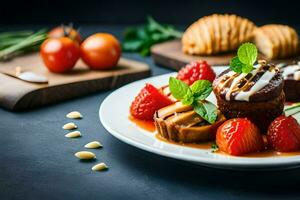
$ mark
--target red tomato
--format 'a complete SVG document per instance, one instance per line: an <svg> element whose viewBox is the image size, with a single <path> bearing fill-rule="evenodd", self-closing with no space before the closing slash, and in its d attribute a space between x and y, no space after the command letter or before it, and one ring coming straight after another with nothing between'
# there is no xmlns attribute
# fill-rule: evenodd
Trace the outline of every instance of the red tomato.
<svg viewBox="0 0 300 200"><path fill-rule="evenodd" d="M76 63L80 56L80 49L78 43L66 37L61 37L63 38L50 38L43 42L42 46L41 44L40 54L42 58L44 63L51 72L60 73L66 72L72 69Z"/></svg>
<svg viewBox="0 0 300 200"><path fill-rule="evenodd" d="M109 69L117 65L119 59L121 54L121 49L119 41L112 35L111 34L103 33L97 33L89 37L82 43L80 47L81 57L84 62L92 69Z"/></svg>
<svg viewBox="0 0 300 200"><path fill-rule="evenodd" d="M71 27L73 26L67 26L63 25L54 28L48 32L48 37L51 38L56 38L67 37L73 40L78 42L80 45L81 41L81 36L77 30L73 28Z"/></svg>

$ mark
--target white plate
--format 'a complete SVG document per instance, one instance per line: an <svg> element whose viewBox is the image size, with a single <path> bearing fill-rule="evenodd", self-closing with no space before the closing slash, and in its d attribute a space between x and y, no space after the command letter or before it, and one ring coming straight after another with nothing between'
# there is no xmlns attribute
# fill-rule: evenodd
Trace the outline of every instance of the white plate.
<svg viewBox="0 0 300 200"><path fill-rule="evenodd" d="M265 157L251 158L253 157L237 157L229 156L213 153L209 150L205 150L181 146L174 144L166 143L155 138L155 134L142 129L129 120L129 107L134 98L140 90L140 89L144 87L145 83L150 83L158 87L161 86L166 85L170 76L177 74L175 73L172 73L149 78L134 82L120 88L111 93L101 104L99 112L100 120L105 128L114 136L124 142L144 150L164 156L186 161L188 161L202 165L219 168L248 170L259 169L264 169L266 170L288 168L300 167L300 156ZM215 67L214 69L218 75L226 67ZM211 94L207 99L216 104L216 102L214 94Z"/></svg>

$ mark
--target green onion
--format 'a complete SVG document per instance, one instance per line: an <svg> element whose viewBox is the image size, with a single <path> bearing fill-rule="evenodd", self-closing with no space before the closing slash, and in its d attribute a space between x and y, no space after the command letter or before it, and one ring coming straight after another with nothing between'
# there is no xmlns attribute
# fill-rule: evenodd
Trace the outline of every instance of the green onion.
<svg viewBox="0 0 300 200"><path fill-rule="evenodd" d="M0 33L0 61L5 61L10 59L21 54L24 54L30 52L39 50L39 48L43 41L47 38L47 34L46 30L43 29L36 32L35 33L31 31L26 31L6 32Z"/></svg>

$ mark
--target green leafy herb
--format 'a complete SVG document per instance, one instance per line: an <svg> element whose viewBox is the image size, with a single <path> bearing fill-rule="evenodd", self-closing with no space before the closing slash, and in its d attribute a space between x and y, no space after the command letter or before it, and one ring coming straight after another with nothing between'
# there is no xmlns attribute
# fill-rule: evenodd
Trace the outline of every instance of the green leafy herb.
<svg viewBox="0 0 300 200"><path fill-rule="evenodd" d="M193 105L194 107L195 112L197 113L203 118L210 123L214 123L217 117L217 111L215 105L210 102L206 101L200 102L195 101Z"/></svg>
<svg viewBox="0 0 300 200"><path fill-rule="evenodd" d="M300 121L299 119L300 115L299 117L300 109L300 103L297 103L293 104L289 106L288 106L284 109L284 113L286 116L290 116L291 115L295 118Z"/></svg>
<svg viewBox="0 0 300 200"><path fill-rule="evenodd" d="M257 56L257 49L255 45L251 43L243 43L239 48L237 52L237 56L231 59L230 64L230 69L238 73L247 73L251 72L253 68L253 64L256 62Z"/></svg>
<svg viewBox="0 0 300 200"><path fill-rule="evenodd" d="M212 85L209 81L205 80L199 80L194 82L190 87L185 83L173 77L170 77L169 82L169 87L171 92L174 97L175 98L179 100L185 105L192 105L194 108L195 112L201 116L204 119L211 124L215 122L217 118L217 109L214 104L211 103L205 100L206 97L208 97L212 90Z"/></svg>
<svg viewBox="0 0 300 200"><path fill-rule="evenodd" d="M191 105L193 103L194 99L193 93L191 89L189 89L186 94L182 100L182 103L185 105Z"/></svg>
<svg viewBox="0 0 300 200"><path fill-rule="evenodd" d="M47 38L47 34L45 30L41 30L36 32L35 33L30 31L24 31L8 32L0 33L0 61L4 61L12 58L18 55L34 51L37 51L42 42Z"/></svg>
<svg viewBox="0 0 300 200"><path fill-rule="evenodd" d="M244 64L239 60L238 56L237 56L233 58L232 58L230 62L230 66L231 70L232 70L238 73L242 73L242 68Z"/></svg>
<svg viewBox="0 0 300 200"><path fill-rule="evenodd" d="M165 41L172 39L179 38L181 38L182 34L182 32L175 30L173 26L169 25L164 25L159 23L149 16L145 25L140 27L131 27L125 30L124 35L124 40L122 44L122 47L124 51L131 52L139 52L141 55L146 56L150 55L150 49L152 45Z"/></svg>
<svg viewBox="0 0 300 200"><path fill-rule="evenodd" d="M211 83L207 80L200 80L196 81L191 85L191 89L194 94L195 97L199 100L203 100L207 98L211 92L212 91L212 87Z"/></svg>
<svg viewBox="0 0 300 200"><path fill-rule="evenodd" d="M179 100L183 100L187 93L189 89L190 90L189 86L185 83L173 77L170 77L169 82L169 87L171 92L174 97L175 98Z"/></svg>
<svg viewBox="0 0 300 200"><path fill-rule="evenodd" d="M218 145L214 143L214 144L211 145L211 152L214 153L218 151L219 149Z"/></svg>

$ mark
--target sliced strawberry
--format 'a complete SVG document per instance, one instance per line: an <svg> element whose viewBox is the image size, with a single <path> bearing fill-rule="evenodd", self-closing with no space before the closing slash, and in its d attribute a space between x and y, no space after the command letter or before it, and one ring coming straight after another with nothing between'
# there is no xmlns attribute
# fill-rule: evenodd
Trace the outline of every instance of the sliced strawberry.
<svg viewBox="0 0 300 200"><path fill-rule="evenodd" d="M152 85L150 84L146 84L146 85L135 98L131 105L130 110L131 115L136 118L138 119L145 120L153 120L153 116L155 112L156 111L163 107L167 106L173 103L168 97L164 95L156 88Z"/></svg>
<svg viewBox="0 0 300 200"><path fill-rule="evenodd" d="M259 130L251 121L246 118L236 118L227 121L220 126L217 131L216 140L217 145L218 145L220 150L229 154L237 156L249 153L256 152L260 151L264 149L264 144L262 136L260 134Z"/></svg>
<svg viewBox="0 0 300 200"><path fill-rule="evenodd" d="M291 116L287 117L282 115L282 116L277 117L270 125L268 130L267 137L268 142L271 147L278 151L285 152L300 150L300 126L296 119L295 119Z"/></svg>
<svg viewBox="0 0 300 200"><path fill-rule="evenodd" d="M213 82L216 76L216 75L210 65L205 61L200 60L198 61L192 62L189 64L188 64L178 72L177 79L181 80L190 85L194 82L198 80L207 80L211 82Z"/></svg>

